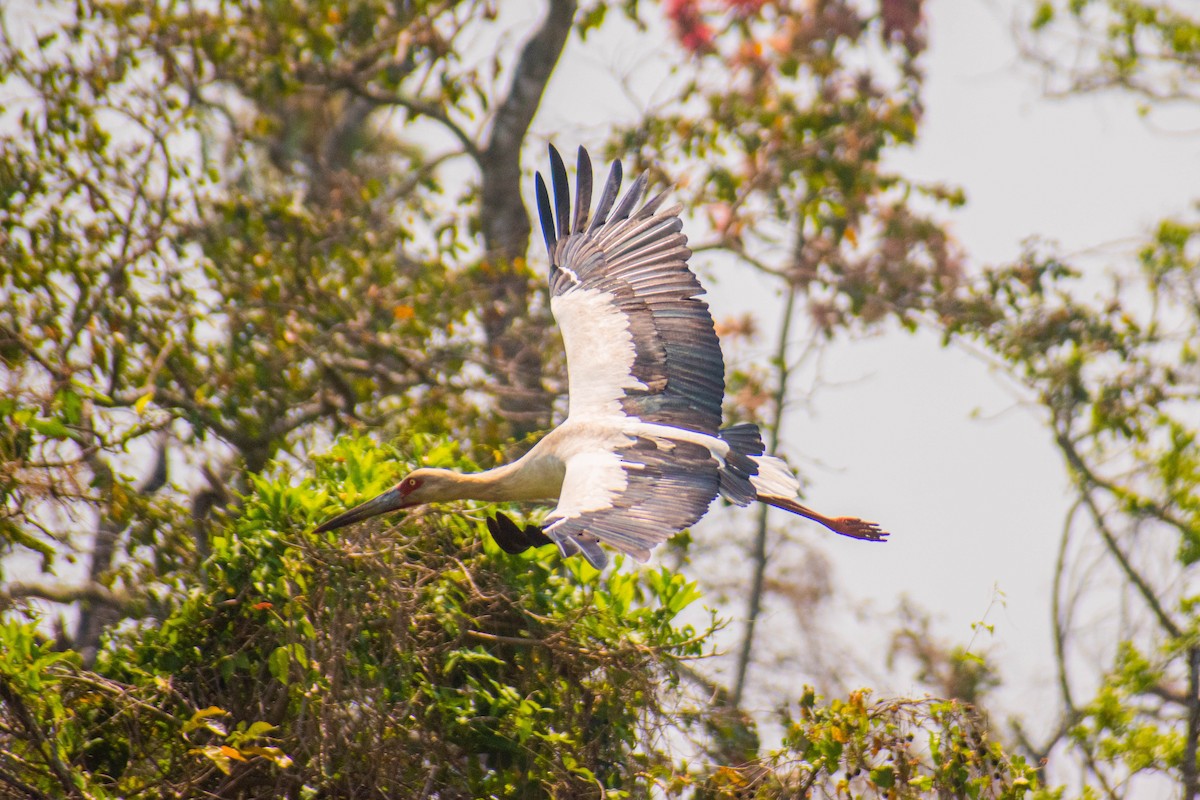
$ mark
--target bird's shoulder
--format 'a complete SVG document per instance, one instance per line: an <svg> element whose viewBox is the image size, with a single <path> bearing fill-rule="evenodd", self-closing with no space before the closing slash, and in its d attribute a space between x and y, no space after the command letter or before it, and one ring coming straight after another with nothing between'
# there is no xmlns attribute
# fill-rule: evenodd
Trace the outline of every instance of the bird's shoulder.
<svg viewBox="0 0 1200 800"><path fill-rule="evenodd" d="M629 419L619 416L571 415L538 442L530 452L531 456L542 458L555 458L565 461L578 454L594 450L612 450L628 443L630 437L626 430L629 426Z"/></svg>

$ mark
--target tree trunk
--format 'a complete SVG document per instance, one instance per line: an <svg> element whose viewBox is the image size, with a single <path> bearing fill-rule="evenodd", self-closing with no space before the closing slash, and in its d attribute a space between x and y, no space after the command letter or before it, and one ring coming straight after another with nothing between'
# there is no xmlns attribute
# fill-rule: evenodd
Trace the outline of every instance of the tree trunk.
<svg viewBox="0 0 1200 800"><path fill-rule="evenodd" d="M480 151L481 187L481 226L493 277L492 300L481 313L501 411L516 438L550 427L553 398L543 385L544 356L550 335L548 312L542 311L532 318L528 299L546 283L524 266L532 226L523 200L520 159L522 146L545 89L570 33L576 8L576 0L551 0L546 18L522 51L506 98L497 111L486 147Z"/></svg>

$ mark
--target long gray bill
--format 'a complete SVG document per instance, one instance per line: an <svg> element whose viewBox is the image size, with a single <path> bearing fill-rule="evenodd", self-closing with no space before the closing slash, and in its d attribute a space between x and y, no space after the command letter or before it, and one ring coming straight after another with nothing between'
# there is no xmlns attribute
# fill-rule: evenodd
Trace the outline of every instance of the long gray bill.
<svg viewBox="0 0 1200 800"><path fill-rule="evenodd" d="M376 497L326 521L315 529L314 533L321 533L344 527L351 524L385 513L399 509L404 507L404 498L396 487L381 494Z"/></svg>

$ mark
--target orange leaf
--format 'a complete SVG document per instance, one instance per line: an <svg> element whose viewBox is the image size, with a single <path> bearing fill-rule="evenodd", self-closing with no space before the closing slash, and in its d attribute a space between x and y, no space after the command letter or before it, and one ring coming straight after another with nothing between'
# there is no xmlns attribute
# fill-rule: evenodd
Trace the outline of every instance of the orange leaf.
<svg viewBox="0 0 1200 800"><path fill-rule="evenodd" d="M240 751L227 745L222 745L219 747L221 754L228 758L243 762L247 761Z"/></svg>

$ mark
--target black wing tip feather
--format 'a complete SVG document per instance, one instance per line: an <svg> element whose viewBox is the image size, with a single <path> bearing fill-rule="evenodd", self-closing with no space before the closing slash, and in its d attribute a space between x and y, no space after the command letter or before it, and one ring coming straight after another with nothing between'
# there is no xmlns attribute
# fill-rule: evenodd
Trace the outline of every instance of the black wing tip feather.
<svg viewBox="0 0 1200 800"><path fill-rule="evenodd" d="M652 216L658 209L669 195L671 190L669 188L661 191L648 200L636 214L634 219L643 219ZM679 228L681 229L682 223L680 222Z"/></svg>
<svg viewBox="0 0 1200 800"><path fill-rule="evenodd" d="M612 163L594 216L587 232L591 234L607 222L608 215L618 195L623 178L623 169L621 161L617 160Z"/></svg>
<svg viewBox="0 0 1200 800"><path fill-rule="evenodd" d="M535 525L526 525L523 529L502 512L496 511L494 517L487 517L485 521L488 530L499 547L509 554L519 554L533 547L540 547L552 543L551 539L542 532L541 528Z"/></svg>
<svg viewBox="0 0 1200 800"><path fill-rule="evenodd" d="M582 145L578 148L577 161L575 209L573 221L571 227L571 233L575 234L583 232L590 211L593 179L591 159L586 149Z"/></svg>
<svg viewBox="0 0 1200 800"><path fill-rule="evenodd" d="M554 197L554 205L557 224L557 234L560 239L565 238L570 235L570 205L571 201L565 164L560 154L553 145L549 145L549 150L551 177Z"/></svg>
<svg viewBox="0 0 1200 800"><path fill-rule="evenodd" d="M639 174L617 206L613 211L611 219L615 221L621 221L630 217L642 196L648 182L648 175L644 172Z"/></svg>
<svg viewBox="0 0 1200 800"><path fill-rule="evenodd" d="M539 171L535 180L540 221L549 254L553 260L555 244L571 235L585 231L590 234L610 221L617 222L630 218L641 219L653 216L669 193L669 189L664 190L637 207L645 193L649 179L646 172L639 174L623 197L618 200L624 175L622 162L616 159L612 163L594 215L590 214L593 174L591 158L586 148L580 145L577 152L575 207L573 213L565 162L555 146L548 143L550 166L550 188Z"/></svg>
<svg viewBox="0 0 1200 800"><path fill-rule="evenodd" d="M554 262L554 250L557 242L548 192L545 182L540 172L535 175L535 188L539 217L545 243L550 261Z"/></svg>

